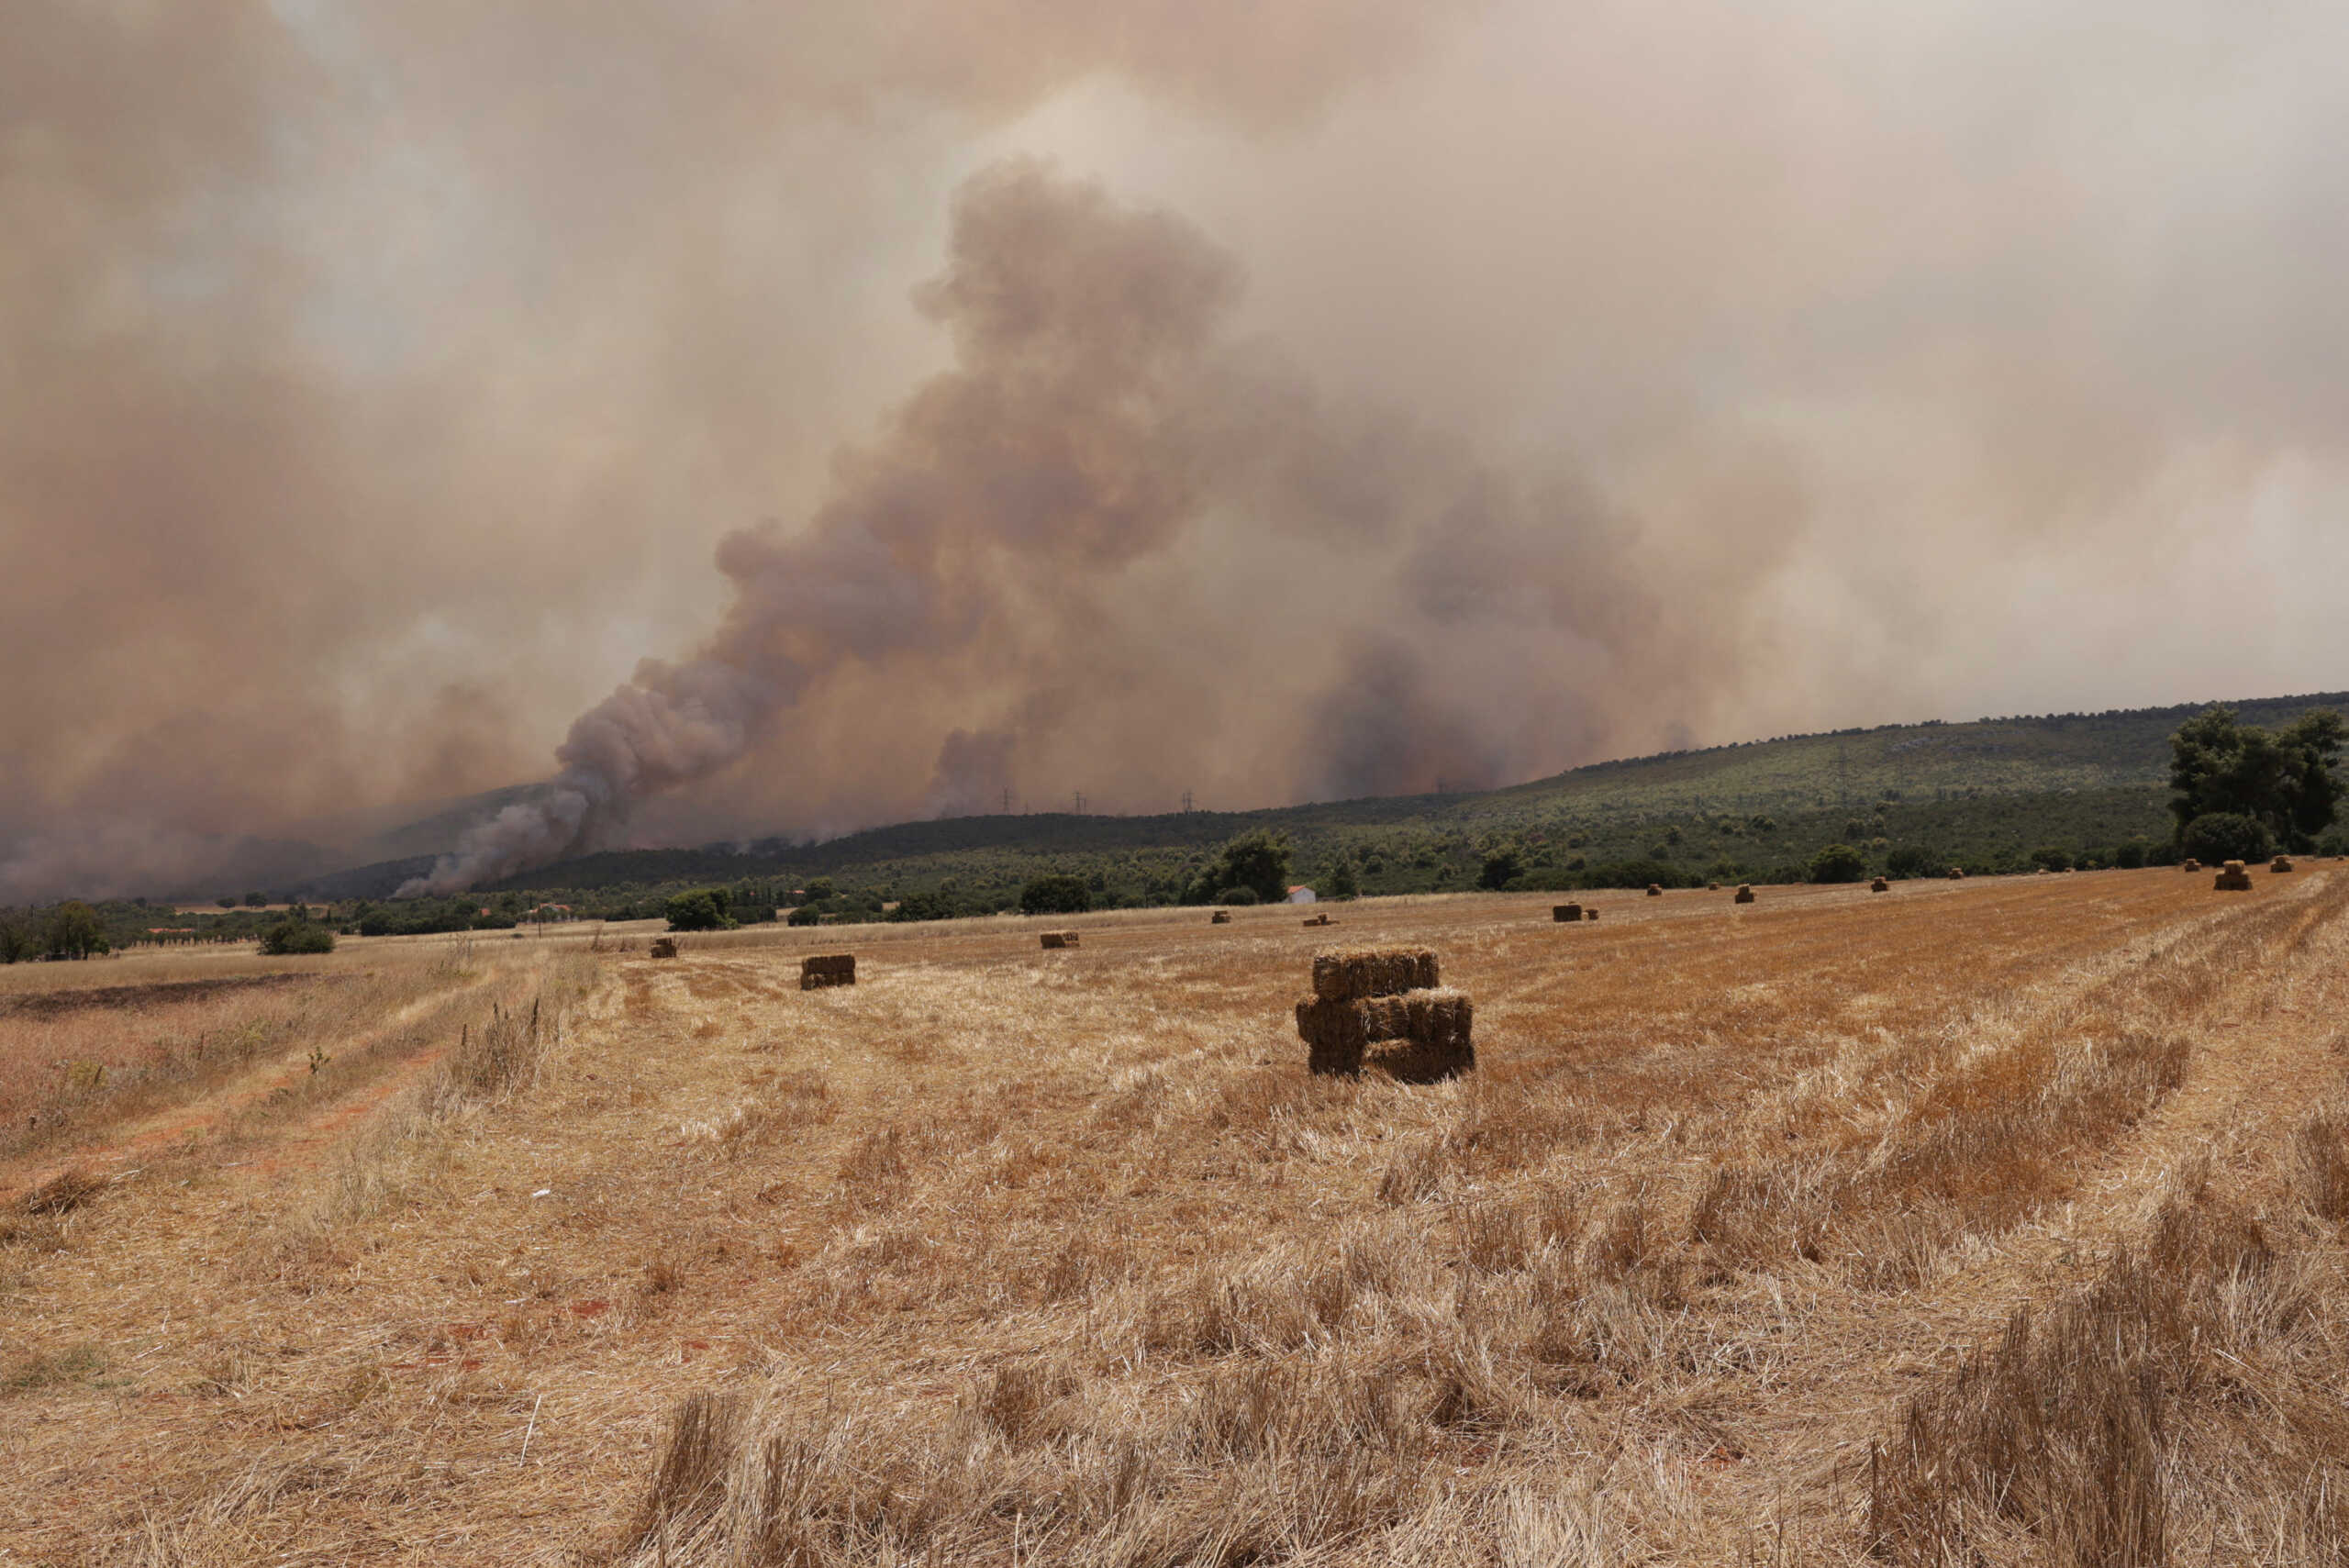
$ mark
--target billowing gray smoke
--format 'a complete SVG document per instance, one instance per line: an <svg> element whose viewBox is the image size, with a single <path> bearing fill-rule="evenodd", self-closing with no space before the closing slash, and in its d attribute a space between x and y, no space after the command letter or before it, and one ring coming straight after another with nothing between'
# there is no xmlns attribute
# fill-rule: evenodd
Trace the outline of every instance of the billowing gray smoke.
<svg viewBox="0 0 2349 1568"><path fill-rule="evenodd" d="M2332 585L2349 574L2348 170L2337 1L2088 0L2069 7L1707 1L809 0L785 6L188 0L0 8L0 903L76 893L231 892L433 841L454 801L552 773L437 875L442 887L593 845L819 833L932 812L1066 805L1133 812L1500 781L1670 744L1860 723L2338 687L2349 644Z"/></svg>
<svg viewBox="0 0 2349 1568"><path fill-rule="evenodd" d="M1217 648L1186 645L1181 626L1122 601L1145 566L1182 573L1178 615L1237 592L1259 570L1284 592L1310 595L1307 639L1274 670L1221 672L1291 722L1267 739L1296 788L1327 796L1490 784L1574 741L1581 712L1648 698L1711 673L1719 649L1693 629L1670 658L1653 649L1653 606L1578 495L1560 487L1540 504L1454 450L1368 412L1330 408L1261 344L1232 346L1221 329L1241 292L1235 261L1179 217L1129 208L1034 161L1015 160L974 175L956 199L949 267L917 296L953 341L956 361L893 412L878 441L838 458L836 492L797 533L769 528L729 536L717 553L733 596L720 628L695 658L676 665L652 661L572 726L554 782L477 828L409 892L447 892L618 840L639 803L719 773L771 742L789 767L800 706L856 673L881 676L904 709L971 692L1009 716L982 732L936 726L933 808L989 809L988 793L1084 709L1129 699L1149 712L1181 689L1218 685ZM1555 665L1539 674L1475 665L1515 644Z"/></svg>

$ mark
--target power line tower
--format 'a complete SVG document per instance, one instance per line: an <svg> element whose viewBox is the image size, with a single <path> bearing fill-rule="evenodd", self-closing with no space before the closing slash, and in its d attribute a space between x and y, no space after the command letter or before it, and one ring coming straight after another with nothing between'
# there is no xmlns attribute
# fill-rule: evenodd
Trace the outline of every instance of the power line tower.
<svg viewBox="0 0 2349 1568"><path fill-rule="evenodd" d="M1085 797L1081 790L1073 794L1074 810L1074 815L1083 815L1085 811Z"/></svg>
<svg viewBox="0 0 2349 1568"><path fill-rule="evenodd" d="M1184 814L1190 814L1194 808L1193 793L1187 789L1183 792L1181 798L1181 808Z"/></svg>
<svg viewBox="0 0 2349 1568"><path fill-rule="evenodd" d="M1002 799L1002 808L1003 814L1012 814L1012 791L1008 787L1003 791Z"/></svg>

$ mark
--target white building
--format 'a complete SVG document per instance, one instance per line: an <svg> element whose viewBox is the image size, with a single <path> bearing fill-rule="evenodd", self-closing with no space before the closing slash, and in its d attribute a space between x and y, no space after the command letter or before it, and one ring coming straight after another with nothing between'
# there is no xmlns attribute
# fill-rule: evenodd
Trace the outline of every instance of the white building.
<svg viewBox="0 0 2349 1568"><path fill-rule="evenodd" d="M1293 885L1288 888L1286 901L1293 904L1309 904L1317 902L1317 895L1314 889L1307 885Z"/></svg>

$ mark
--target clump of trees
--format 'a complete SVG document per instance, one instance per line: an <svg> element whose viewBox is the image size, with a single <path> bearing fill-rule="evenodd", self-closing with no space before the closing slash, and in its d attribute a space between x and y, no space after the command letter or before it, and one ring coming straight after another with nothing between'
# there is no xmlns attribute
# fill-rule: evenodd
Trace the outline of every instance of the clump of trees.
<svg viewBox="0 0 2349 1568"><path fill-rule="evenodd" d="M1022 888L1019 896L1019 908L1024 915L1087 913L1093 906L1092 891L1085 879L1072 874L1050 873L1030 879Z"/></svg>
<svg viewBox="0 0 2349 1568"><path fill-rule="evenodd" d="M1856 849L1845 843L1833 843L1824 847L1812 857L1808 866L1808 879L1814 884L1846 884L1859 881L1867 874L1867 859Z"/></svg>
<svg viewBox="0 0 2349 1568"><path fill-rule="evenodd" d="M735 929L739 923L730 913L730 893L726 887L707 887L675 895L667 899L662 909L671 931L706 931Z"/></svg>
<svg viewBox="0 0 2349 1568"><path fill-rule="evenodd" d="M330 928L308 918L306 911L298 916L290 915L265 929L261 937L261 951L268 955L317 954L334 951L337 937Z"/></svg>
<svg viewBox="0 0 2349 1568"><path fill-rule="evenodd" d="M2180 852L2201 860L2262 859L2278 847L2306 852L2334 821L2344 785L2333 771L2349 734L2349 721L2331 709L2312 709L2293 723L2275 731L2241 724L2232 709L2217 705L2182 725L2171 739L2170 809L2176 823L2175 840Z"/></svg>
<svg viewBox="0 0 2349 1568"><path fill-rule="evenodd" d="M109 952L113 946L104 921L93 907L81 900L66 900L45 912L0 911L0 963L43 960L82 960Z"/></svg>
<svg viewBox="0 0 2349 1568"><path fill-rule="evenodd" d="M1244 902L1279 902L1286 896L1292 860L1291 844L1286 833L1259 829L1230 839L1186 889L1182 902L1192 905ZM1243 890L1252 895L1245 901L1235 896Z"/></svg>

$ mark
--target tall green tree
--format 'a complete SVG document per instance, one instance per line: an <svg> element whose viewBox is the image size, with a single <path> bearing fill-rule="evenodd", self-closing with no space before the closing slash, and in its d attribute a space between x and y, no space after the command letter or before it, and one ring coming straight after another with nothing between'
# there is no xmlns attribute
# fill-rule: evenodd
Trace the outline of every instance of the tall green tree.
<svg viewBox="0 0 2349 1568"><path fill-rule="evenodd" d="M50 914L44 939L48 956L53 959L83 959L111 951L103 924L94 908L80 900L68 900L56 906Z"/></svg>
<svg viewBox="0 0 2349 1568"><path fill-rule="evenodd" d="M1258 830L1236 837L1225 844L1215 865L1209 868L1219 892L1242 886L1253 891L1262 902L1279 902L1286 896L1292 855L1289 840L1285 833Z"/></svg>
<svg viewBox="0 0 2349 1568"><path fill-rule="evenodd" d="M2197 818L2233 815L2256 821L2278 841L2302 850L2333 822L2344 787L2334 770L2349 735L2349 723L2332 709L2315 709L2277 732L2240 724L2233 710L2216 706L2185 723L2172 737L2171 809L2182 844Z"/></svg>

